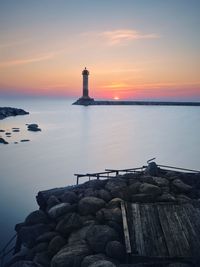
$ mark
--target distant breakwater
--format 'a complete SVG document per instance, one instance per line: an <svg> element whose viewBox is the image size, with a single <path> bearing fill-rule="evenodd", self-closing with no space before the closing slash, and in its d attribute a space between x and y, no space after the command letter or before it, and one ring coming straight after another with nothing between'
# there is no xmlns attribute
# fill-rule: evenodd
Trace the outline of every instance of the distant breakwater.
<svg viewBox="0 0 200 267"><path fill-rule="evenodd" d="M132 105L157 106L200 106L200 102L181 102L175 101L177 102L167 101L168 102L164 101L122 101L108 100L110 101L102 100L95 100L79 99L72 104L74 105L81 105L85 106L96 105Z"/></svg>

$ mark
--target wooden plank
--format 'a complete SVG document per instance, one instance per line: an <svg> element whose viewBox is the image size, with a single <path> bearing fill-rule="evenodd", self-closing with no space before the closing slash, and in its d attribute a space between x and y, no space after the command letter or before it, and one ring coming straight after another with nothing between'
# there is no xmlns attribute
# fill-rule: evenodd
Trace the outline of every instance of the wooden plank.
<svg viewBox="0 0 200 267"><path fill-rule="evenodd" d="M141 222L140 211L140 205L135 203L134 202L131 206L132 210L132 230L134 227L135 239L136 253L138 253L140 255L144 255L146 254L143 236L142 226Z"/></svg>
<svg viewBox="0 0 200 267"><path fill-rule="evenodd" d="M131 245L130 241L129 232L127 220L125 206L124 200L123 202L122 200L121 205L122 218L123 222L124 235L125 239L126 251L129 255L132 251L131 250Z"/></svg>

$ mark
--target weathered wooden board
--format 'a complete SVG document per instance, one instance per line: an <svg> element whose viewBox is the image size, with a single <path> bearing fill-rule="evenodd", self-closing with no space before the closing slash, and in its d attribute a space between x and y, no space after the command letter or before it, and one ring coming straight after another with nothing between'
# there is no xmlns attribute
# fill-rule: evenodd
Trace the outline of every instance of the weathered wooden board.
<svg viewBox="0 0 200 267"><path fill-rule="evenodd" d="M129 222L129 228L130 238L132 242L132 253L139 256L150 257L166 257L191 258L200 257L198 256L200 249L200 210L198 205L193 205L192 203L180 204L163 203L149 204L141 204L133 203L128 206L128 215L131 219Z"/></svg>

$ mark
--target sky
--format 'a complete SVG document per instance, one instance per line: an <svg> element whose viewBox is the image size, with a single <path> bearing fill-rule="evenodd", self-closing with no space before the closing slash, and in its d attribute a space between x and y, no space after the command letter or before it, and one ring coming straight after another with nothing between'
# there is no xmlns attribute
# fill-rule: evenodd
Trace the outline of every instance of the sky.
<svg viewBox="0 0 200 267"><path fill-rule="evenodd" d="M194 0L49 0L0 0L0 96L26 96L79 97L82 93L82 70L86 67L90 70L89 83L89 92L91 97L102 99L161 100L200 101L200 33L199 29L200 23L200 0Z"/></svg>

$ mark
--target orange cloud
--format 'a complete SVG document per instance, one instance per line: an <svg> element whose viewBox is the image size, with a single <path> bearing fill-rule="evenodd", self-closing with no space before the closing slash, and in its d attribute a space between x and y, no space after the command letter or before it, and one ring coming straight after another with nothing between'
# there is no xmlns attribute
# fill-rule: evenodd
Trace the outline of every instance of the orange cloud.
<svg viewBox="0 0 200 267"><path fill-rule="evenodd" d="M89 37L94 40L98 41L99 39L104 42L103 43L108 45L110 46L119 45L123 45L135 40L148 39L152 39L159 38L159 35L158 35L154 33L146 34L138 32L140 31L129 29L119 29L117 30L110 31L96 32L88 32L81 34L84 36Z"/></svg>

